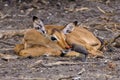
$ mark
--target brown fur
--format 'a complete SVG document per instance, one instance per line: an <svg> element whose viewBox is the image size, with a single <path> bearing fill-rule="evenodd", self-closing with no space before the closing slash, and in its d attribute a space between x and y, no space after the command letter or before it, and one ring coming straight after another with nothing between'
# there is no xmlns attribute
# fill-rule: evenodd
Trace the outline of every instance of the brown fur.
<svg viewBox="0 0 120 80"><path fill-rule="evenodd" d="M99 51L100 46L101 48L101 43L93 34L93 33L84 28L79 26L80 27L75 27L73 31L71 33L67 34L66 35L66 40L69 45L71 45L73 43L80 45L81 45L87 49L89 53L93 55L94 56L98 56L102 57L103 56L103 52ZM54 25L52 26L53 25L48 26L47 24L46 29L50 30L49 29L51 26L51 29L56 27ZM62 30L64 27L65 26L56 26L57 29Z"/></svg>
<svg viewBox="0 0 120 80"><path fill-rule="evenodd" d="M75 30L70 33L66 35L66 37L68 44L70 44L74 43L80 45L81 45L87 49L89 53L90 53L95 56L103 56L103 53L102 52L98 50L101 46L101 42L89 31L88 30L81 27L77 27L74 29ZM98 45L93 45L96 44Z"/></svg>
<svg viewBox="0 0 120 80"><path fill-rule="evenodd" d="M23 43L22 43L24 47L24 50L23 47L19 49L16 49L20 47L17 46L16 45L15 50L18 54L19 52L19 55L27 57L25 56L40 56L45 54L57 56L60 56L61 52L61 50L65 49L67 47L71 44L74 43L79 45L79 44L86 48L90 54L92 54L94 56L101 56L103 55L101 51L97 50L100 48L101 44L100 42L91 32L84 28L80 27L75 27L75 29L70 33L65 35L60 31L55 30L53 33L53 29L56 28L59 30L61 30L65 27L63 26L47 25L45 27L48 35L47 37L42 35L38 32L36 30L32 29L26 32L26 34L24 36ZM59 42L54 42L50 41L49 37L51 33L52 34L56 35L59 38ZM68 52L71 54L68 54L65 56L69 55L68 56L72 55L73 56L79 55L79 53L75 52ZM98 44L96 45L93 44ZM20 50L21 49L23 50Z"/></svg>
<svg viewBox="0 0 120 80"><path fill-rule="evenodd" d="M62 50L69 46L65 41L66 40L61 39L65 37L65 35L60 31L55 30L53 34L59 37L57 38L62 40L60 40L55 42L54 42L49 39L49 37L50 35L45 36L41 34L36 30L35 29L31 29L27 31L24 36L22 44L17 44L14 49L17 54L24 57L32 56L33 57L44 55L56 56L60 56ZM71 53L72 52L68 52L70 53L65 56L79 56L79 53L75 52ZM50 32L49 34L51 34Z"/></svg>

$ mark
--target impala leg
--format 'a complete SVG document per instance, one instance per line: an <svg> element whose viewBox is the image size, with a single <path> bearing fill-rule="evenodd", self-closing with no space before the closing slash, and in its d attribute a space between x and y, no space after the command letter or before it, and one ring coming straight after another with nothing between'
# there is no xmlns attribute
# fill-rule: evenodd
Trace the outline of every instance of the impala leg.
<svg viewBox="0 0 120 80"><path fill-rule="evenodd" d="M15 54L19 54L20 51L24 49L24 44L16 44L14 48L14 51L17 53Z"/></svg>
<svg viewBox="0 0 120 80"><path fill-rule="evenodd" d="M61 51L51 48L48 48L41 46L37 47L34 47L25 49L19 52L21 53L19 55L23 57L30 57L28 56L35 57L44 55L51 56L60 56L61 52Z"/></svg>

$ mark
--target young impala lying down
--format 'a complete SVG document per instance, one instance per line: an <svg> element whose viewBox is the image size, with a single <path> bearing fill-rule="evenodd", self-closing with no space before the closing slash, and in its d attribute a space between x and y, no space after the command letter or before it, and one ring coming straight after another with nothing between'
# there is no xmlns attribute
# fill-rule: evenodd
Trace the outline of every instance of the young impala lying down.
<svg viewBox="0 0 120 80"><path fill-rule="evenodd" d="M24 36L23 41L21 44L16 45L15 50L18 54L25 57L30 56L39 56L47 54L48 55L56 56L60 56L62 52L64 52L65 49L69 49L72 44L75 44L83 46L89 53L90 54L94 56L102 56L102 52L98 50L100 48L101 44L101 42L89 31L81 27L78 27L76 21L65 26L46 25L44 26L43 22L38 18L34 16L33 19L33 23L34 29L31 29L26 32ZM81 54L76 51L71 51L64 55L67 56L78 56Z"/></svg>
<svg viewBox="0 0 120 80"><path fill-rule="evenodd" d="M94 33L92 33L86 29L82 27L78 27L74 25L70 25L73 26L74 26L74 30L72 31L66 31L68 30L66 26L64 29L63 29L66 34L65 33L66 37L66 40L69 45L74 44L72 43L79 45L81 45L87 49L89 53L93 55L94 56L99 56L100 57L101 56L102 58L103 54L99 49L101 46L101 42L92 34ZM67 33L68 32L70 33Z"/></svg>
<svg viewBox="0 0 120 80"><path fill-rule="evenodd" d="M46 29L52 31L49 29L52 29L56 27L57 27L57 29L61 30L64 34L65 36L66 34L66 39L65 39L70 46L73 44L81 45L87 49L89 53L93 55L93 56L97 56L102 57L103 55L103 53L98 49L101 47L101 43L98 39L98 38L95 37L93 33L82 27L78 26L77 27L77 22L76 21L72 23L70 23L64 27L65 26L61 26L47 25L45 27Z"/></svg>
<svg viewBox="0 0 120 80"><path fill-rule="evenodd" d="M24 35L23 42L21 44L17 44L14 49L17 54L24 57L32 56L32 57L44 55L56 56L60 56L64 51L65 50L70 48L70 47L66 42L65 40L66 36L59 30L55 28L51 29L45 29L45 28L42 22L36 17L34 17L33 20L34 29L31 29L27 30L27 31ZM67 52L69 53L64 56L80 56L80 53L73 51L69 51L71 52Z"/></svg>

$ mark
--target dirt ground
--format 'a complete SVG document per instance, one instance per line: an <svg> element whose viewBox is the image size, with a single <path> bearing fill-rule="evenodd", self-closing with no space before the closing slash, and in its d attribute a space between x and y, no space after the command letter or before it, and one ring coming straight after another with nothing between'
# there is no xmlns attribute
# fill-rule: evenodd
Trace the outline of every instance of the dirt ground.
<svg viewBox="0 0 120 80"><path fill-rule="evenodd" d="M108 40L114 37L118 34L120 34L120 0L32 0L0 0L0 30L17 30L31 28L32 26L32 16L35 15L41 18L45 24L65 25L76 20L78 21L80 25L85 25L89 28L88 29L95 33L96 30L96 35L105 39ZM87 62L82 62L73 57L74 58L62 57L56 57L44 56L33 58L23 58L13 59L7 60L0 58L0 80L120 80L120 48L113 47L113 51L104 51L105 58L100 58L88 59ZM21 42L22 36L15 36L11 37L7 37L7 38L0 37L0 53L7 54L9 54L15 56L13 49L12 49L15 45L16 44Z"/></svg>

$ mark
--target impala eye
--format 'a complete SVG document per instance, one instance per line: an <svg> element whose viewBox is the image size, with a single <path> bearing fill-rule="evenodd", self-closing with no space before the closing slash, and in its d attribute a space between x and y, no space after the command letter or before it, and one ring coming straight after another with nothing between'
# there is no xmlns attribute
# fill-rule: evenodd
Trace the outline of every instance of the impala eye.
<svg viewBox="0 0 120 80"><path fill-rule="evenodd" d="M52 36L51 39L52 41L56 41L58 39L56 37Z"/></svg>

